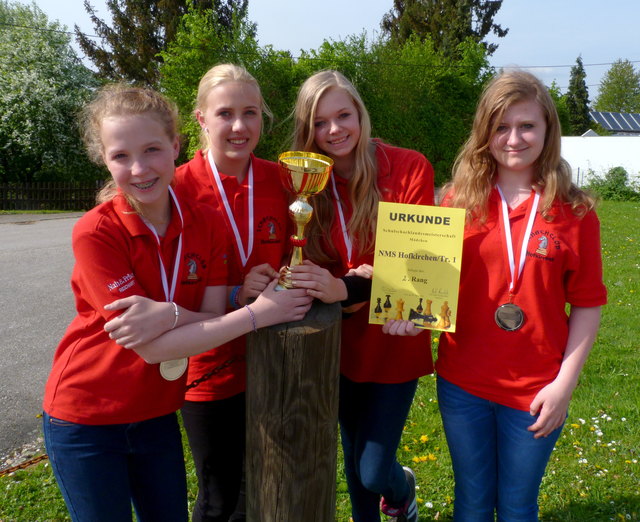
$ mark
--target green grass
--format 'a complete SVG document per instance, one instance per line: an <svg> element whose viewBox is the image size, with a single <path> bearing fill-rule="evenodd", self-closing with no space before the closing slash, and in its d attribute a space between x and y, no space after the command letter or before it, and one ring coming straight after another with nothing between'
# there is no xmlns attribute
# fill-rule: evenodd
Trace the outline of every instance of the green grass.
<svg viewBox="0 0 640 522"><path fill-rule="evenodd" d="M602 227L603 256L609 304L604 307L599 335L574 396L565 428L553 454L541 489L540 516L542 521L573 522L640 520L640 359L638 335L638 297L640 290L640 202L604 202L599 211ZM421 380L398 454L401 463L412 466L417 475L420 521L452 520L453 479L435 394L435 379L429 375ZM0 521L69 520L47 462L0 479ZM340 461L338 471L336 521L349 521L350 506ZM191 503L196 493L194 468L189 460L187 464Z"/></svg>

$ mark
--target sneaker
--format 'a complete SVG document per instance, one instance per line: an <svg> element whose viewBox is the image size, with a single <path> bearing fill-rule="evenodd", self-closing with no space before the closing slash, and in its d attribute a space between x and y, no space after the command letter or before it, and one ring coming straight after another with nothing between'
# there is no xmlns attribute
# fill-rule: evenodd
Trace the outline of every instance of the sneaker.
<svg viewBox="0 0 640 522"><path fill-rule="evenodd" d="M405 466L403 468L409 487L409 496L403 508L400 508L389 506L384 498L381 499L380 508L383 513L390 517L389 522L418 522L418 515L416 495L416 480L415 475L412 469Z"/></svg>

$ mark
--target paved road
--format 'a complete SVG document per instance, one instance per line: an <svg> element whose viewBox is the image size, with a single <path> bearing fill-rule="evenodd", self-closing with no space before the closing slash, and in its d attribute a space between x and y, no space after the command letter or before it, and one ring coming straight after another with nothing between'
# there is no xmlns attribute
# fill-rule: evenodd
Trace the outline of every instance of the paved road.
<svg viewBox="0 0 640 522"><path fill-rule="evenodd" d="M51 215L0 215L0 416L0 468L7 454L36 439L41 433L39 417L44 383L48 374L54 349L75 313L73 298L69 283L73 262L71 246L71 231L80 214L55 214Z"/></svg>

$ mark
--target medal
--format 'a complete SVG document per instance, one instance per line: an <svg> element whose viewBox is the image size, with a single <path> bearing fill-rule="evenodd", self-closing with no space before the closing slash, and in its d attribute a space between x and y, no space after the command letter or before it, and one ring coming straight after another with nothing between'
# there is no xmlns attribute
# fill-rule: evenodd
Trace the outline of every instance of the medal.
<svg viewBox="0 0 640 522"><path fill-rule="evenodd" d="M517 282L523 270L526 258L526 246L534 223L540 196L536 191L533 201L528 210L528 216L526 228L522 237L520 248L519 264L516 272L515 259L508 212L508 207L500 186L496 185L501 198L502 211L500 215L502 219L502 227L504 231L505 247L507 254L511 278L509 286L509 302L501 305L495 311L494 318L497 325L502 329L506 331L515 331L521 328L525 321L525 315L523 310L517 305L512 302L517 291Z"/></svg>
<svg viewBox="0 0 640 522"><path fill-rule="evenodd" d="M245 250L240 232L238 227L223 186L221 177L214 160L211 150L208 151L208 160L217 189L227 217L231 226L233 232L241 263L245 267L251 254L254 241L254 180L252 162L250 161L249 166L247 183L248 187L248 231L247 248Z"/></svg>
<svg viewBox="0 0 640 522"><path fill-rule="evenodd" d="M525 316L523 310L518 306L512 303L507 303L498 307L495 312L495 321L499 327L507 331L514 331L519 329L524 324Z"/></svg>
<svg viewBox="0 0 640 522"><path fill-rule="evenodd" d="M174 298L180 266L182 254L182 229L179 237L177 250L175 258L171 284L170 288L161 253L161 246L160 239L154 226L147 220L143 218L144 222L153 233L157 241L158 255L162 283L166 301L171 303ZM163 378L169 381L175 380L181 377L187 368L188 362L187 357L174 360L160 362L160 373ZM184 225L181 209L176 196L171 186L168 189L180 217L182 226Z"/></svg>
<svg viewBox="0 0 640 522"><path fill-rule="evenodd" d="M179 379L183 374L187 368L188 362L187 358L175 359L177 360L164 361L160 363L160 373L163 378L168 381L173 381Z"/></svg>

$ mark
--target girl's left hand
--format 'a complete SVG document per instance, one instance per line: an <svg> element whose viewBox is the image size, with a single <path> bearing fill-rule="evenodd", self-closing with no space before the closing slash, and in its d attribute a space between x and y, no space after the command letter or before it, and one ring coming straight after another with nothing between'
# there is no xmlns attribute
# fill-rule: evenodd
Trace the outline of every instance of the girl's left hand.
<svg viewBox="0 0 640 522"><path fill-rule="evenodd" d="M389 319L382 327L383 333L391 335L404 336L417 336L424 330L417 328L413 322L406 320L397 320Z"/></svg>
<svg viewBox="0 0 640 522"><path fill-rule="evenodd" d="M292 275L291 276L296 288L301 288L306 289L308 295L321 300L325 303L332 303L345 300L347 297L347 290L345 284L341 279L333 277L329 271L319 266L308 260L304 260L302 265L298 265L291 268Z"/></svg>
<svg viewBox="0 0 640 522"><path fill-rule="evenodd" d="M107 310L125 310L119 316L112 319L105 324L104 329L117 344L131 348L147 343L169 330L172 326L175 319L175 310L171 302L159 302L143 296L136 295L111 302L103 307Z"/></svg>
<svg viewBox="0 0 640 522"><path fill-rule="evenodd" d="M530 406L530 414L534 416L539 413L537 420L532 425L528 427L529 431L534 432L534 438L546 437L563 424L567 416L568 406L571 399L571 390L567 390L565 386L555 381L541 389L535 397Z"/></svg>

